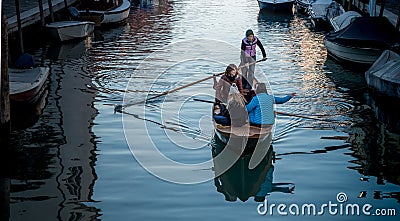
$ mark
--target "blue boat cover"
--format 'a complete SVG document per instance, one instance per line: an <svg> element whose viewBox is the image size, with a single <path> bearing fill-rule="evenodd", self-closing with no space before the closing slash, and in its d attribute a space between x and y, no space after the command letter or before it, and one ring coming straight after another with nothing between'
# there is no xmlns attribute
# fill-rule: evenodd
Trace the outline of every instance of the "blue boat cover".
<svg viewBox="0 0 400 221"><path fill-rule="evenodd" d="M34 67L35 63L34 62L34 57L28 53L25 53L19 57L15 63L15 67L20 68L29 68Z"/></svg>

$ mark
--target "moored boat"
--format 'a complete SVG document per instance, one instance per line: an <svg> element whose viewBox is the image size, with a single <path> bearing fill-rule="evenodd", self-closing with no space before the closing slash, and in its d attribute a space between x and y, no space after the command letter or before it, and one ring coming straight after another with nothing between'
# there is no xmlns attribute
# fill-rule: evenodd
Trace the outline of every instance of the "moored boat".
<svg viewBox="0 0 400 221"><path fill-rule="evenodd" d="M340 15L332 18L329 21L335 32L341 30L349 25L354 19L358 17L362 17L362 15L355 11L347 11Z"/></svg>
<svg viewBox="0 0 400 221"><path fill-rule="evenodd" d="M101 25L107 25L111 24L120 23L126 20L129 15L131 5L129 0L117 0L111 1L101 0L95 1L97 0L85 0L80 4L76 6L80 14L87 15L94 14L92 15L104 14L103 22L102 20Z"/></svg>
<svg viewBox="0 0 400 221"><path fill-rule="evenodd" d="M89 21L94 22L96 27L102 26L101 25L101 24L104 20L104 13L100 12L92 11L82 11L78 13L80 17L83 21Z"/></svg>
<svg viewBox="0 0 400 221"><path fill-rule="evenodd" d="M358 64L364 65L363 68L368 67L373 64L383 51L394 47L400 43L400 35L390 22L384 17L357 17L346 27L336 32L332 32L326 35L324 39L324 43L329 55L338 60Z"/></svg>
<svg viewBox="0 0 400 221"><path fill-rule="evenodd" d="M27 104L36 102L40 96L43 91L44 85L46 81L49 74L49 68L45 67L38 67L30 69L15 69L9 68L10 96L10 101L17 103L23 103Z"/></svg>
<svg viewBox="0 0 400 221"><path fill-rule="evenodd" d="M368 86L388 95L400 97L400 55L390 50L385 50L382 54L374 63L369 70L365 72L365 76Z"/></svg>
<svg viewBox="0 0 400 221"><path fill-rule="evenodd" d="M344 13L345 11L343 7L338 3L334 1L330 0L316 0L310 4L308 9L308 13L311 19L312 24L317 28L322 27L326 27L328 24L330 19Z"/></svg>
<svg viewBox="0 0 400 221"><path fill-rule="evenodd" d="M61 21L59 22L55 22L47 24L46 27L49 31L50 36L54 39L61 42L84 38L90 35L94 31L94 27L95 23L94 22L86 21Z"/></svg>
<svg viewBox="0 0 400 221"><path fill-rule="evenodd" d="M295 0L258 0L258 2L260 10L266 9L267 10L288 10L288 11L292 9Z"/></svg>
<svg viewBox="0 0 400 221"><path fill-rule="evenodd" d="M306 13L308 12L308 9L312 2L316 1L314 0L297 0L295 1L297 9L297 10L301 12Z"/></svg>

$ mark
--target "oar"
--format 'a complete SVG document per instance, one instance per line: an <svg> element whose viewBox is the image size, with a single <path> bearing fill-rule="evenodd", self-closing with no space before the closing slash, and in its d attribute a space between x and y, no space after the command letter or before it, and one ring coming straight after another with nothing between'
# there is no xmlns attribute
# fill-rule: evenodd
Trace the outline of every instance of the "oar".
<svg viewBox="0 0 400 221"><path fill-rule="evenodd" d="M221 72L221 73L210 76L196 81L179 87L171 90L170 91L166 91L153 97L151 97L143 101L135 102L130 104L122 105L116 105L114 111L115 112L121 112L123 108L124 108L135 105L145 103L148 101L153 100L160 97L177 91L190 86L197 84L202 82L213 78L213 77L222 75L226 72ZM251 63L248 65L252 65L265 60L259 60ZM238 69L243 67L246 65L241 65L243 66L239 66Z"/></svg>
<svg viewBox="0 0 400 221"><path fill-rule="evenodd" d="M276 114L284 115L289 116L297 117L307 119L322 121L329 122L339 122L337 121L328 119L324 119L312 117L300 115L289 113L282 112L276 111Z"/></svg>
<svg viewBox="0 0 400 221"><path fill-rule="evenodd" d="M316 120L320 121L333 122L338 122L336 121L327 119L323 119L317 118L306 116L294 114L282 112L278 112L278 110L276 113L281 115L285 115L290 116L302 118ZM195 98L192 100L206 103L215 103L212 101L206 100Z"/></svg>
<svg viewBox="0 0 400 221"><path fill-rule="evenodd" d="M196 98L193 98L194 101L197 101L207 103L214 103L214 101L205 100Z"/></svg>

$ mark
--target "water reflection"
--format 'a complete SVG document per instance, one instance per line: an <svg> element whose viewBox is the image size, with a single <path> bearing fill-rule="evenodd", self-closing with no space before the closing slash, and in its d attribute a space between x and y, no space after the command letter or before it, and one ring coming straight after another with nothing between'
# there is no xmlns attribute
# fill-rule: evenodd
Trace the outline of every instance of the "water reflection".
<svg viewBox="0 0 400 221"><path fill-rule="evenodd" d="M44 107L45 107L48 94L48 90L46 86L44 86L43 89L45 91L38 92L42 94L41 95L38 100L34 103L28 104L11 104L11 125L13 130L20 130L28 128L32 126L38 121L39 117L42 113Z"/></svg>
<svg viewBox="0 0 400 221"><path fill-rule="evenodd" d="M12 164L11 183L11 219L32 220L92 220L99 216L99 209L84 204L92 201L93 189L97 177L94 167L96 160L96 138L91 130L97 111L93 106L96 91L90 90L91 80L87 73L83 73L82 68L88 62L85 53L87 49L85 42L62 45L37 52L50 51L57 52L38 56L49 56L43 60L50 68L50 79L46 107L36 123L24 130L13 131L11 147L17 150L15 157L11 162L19 162ZM69 48L67 51L62 48Z"/></svg>
<svg viewBox="0 0 400 221"><path fill-rule="evenodd" d="M292 18L293 20L294 15L293 13L289 13L280 11L276 11L260 10L258 14L258 22L264 22L283 23L281 22L289 24L289 22Z"/></svg>
<svg viewBox="0 0 400 221"><path fill-rule="evenodd" d="M352 123L350 127L345 130L349 135L347 142L351 144L352 155L357 159L350 161L357 165L349 167L357 171L363 176L360 181L368 181L370 176L375 176L377 185L384 185L388 182L399 185L400 183L400 172L399 168L400 162L400 118L398 114L400 110L400 103L398 98L388 97L373 93L367 90L367 86L364 77L364 73L356 73L349 70L332 60L328 58L325 63L326 74L335 84L336 90L342 93L342 95L348 100L339 107L343 109L342 114L350 117ZM383 194L380 190L373 193L375 199L392 198L400 199L398 192L391 192ZM367 195L364 191L360 196Z"/></svg>
<svg viewBox="0 0 400 221"><path fill-rule="evenodd" d="M350 137L349 142L352 144L353 154L357 159L352 162L358 165L351 168L366 176L373 176L377 177L377 185L383 185L388 182L400 185L400 172L399 168L400 162L400 150L399 119L398 113L400 108L397 103L385 101L385 98L381 96L376 97L372 94L366 93L367 103L370 106L364 105L360 106L355 110L358 114L362 114L363 118L355 118L352 126L349 131Z"/></svg>
<svg viewBox="0 0 400 221"><path fill-rule="evenodd" d="M242 202L246 201L253 196L255 201L262 202L269 193L274 192L293 193L294 187L294 183L273 183L273 177L274 167L273 162L275 153L272 146L270 146L270 140L258 145L269 145L264 149L267 153L265 156L254 169L249 169L251 159L254 153L256 154L250 146L246 146L244 153L240 157L228 170L218 177L214 178L214 184L218 192L222 193L225 197L225 201L236 201L238 197ZM219 139L219 137L215 134L212 144L212 155L214 159L214 171L216 175L221 173L219 171L223 163L215 157L226 147L226 143Z"/></svg>
<svg viewBox="0 0 400 221"><path fill-rule="evenodd" d="M77 42L72 42L61 44L52 43L47 49L47 53L46 55L48 59L55 60L71 60L78 59L85 55L88 50L91 46L91 38L87 38L87 39Z"/></svg>

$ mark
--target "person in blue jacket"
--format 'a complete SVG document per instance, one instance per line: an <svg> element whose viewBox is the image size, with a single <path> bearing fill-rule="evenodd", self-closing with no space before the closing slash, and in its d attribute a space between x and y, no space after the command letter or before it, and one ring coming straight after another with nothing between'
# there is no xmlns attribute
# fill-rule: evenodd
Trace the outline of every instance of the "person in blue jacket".
<svg viewBox="0 0 400 221"><path fill-rule="evenodd" d="M276 97L267 93L266 85L263 83L259 83L256 89L256 96L253 97L249 104L245 105L248 112L249 117L249 121L251 125L261 127L274 124L275 122L274 104L282 104L288 101L297 94L293 93L282 98L280 97Z"/></svg>

